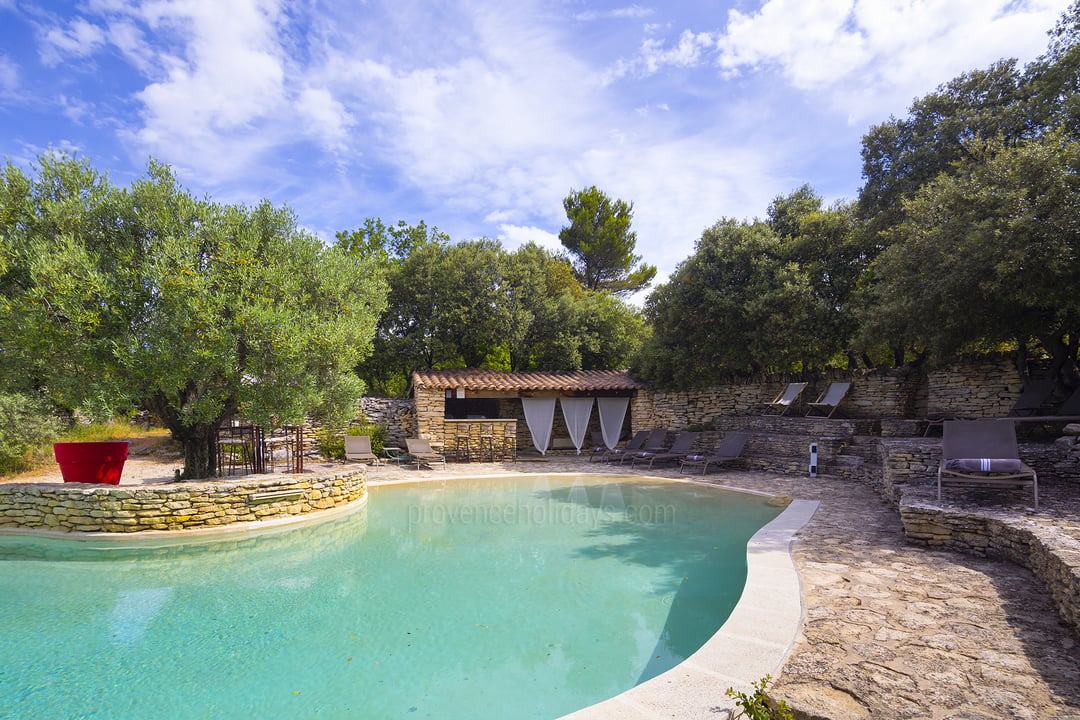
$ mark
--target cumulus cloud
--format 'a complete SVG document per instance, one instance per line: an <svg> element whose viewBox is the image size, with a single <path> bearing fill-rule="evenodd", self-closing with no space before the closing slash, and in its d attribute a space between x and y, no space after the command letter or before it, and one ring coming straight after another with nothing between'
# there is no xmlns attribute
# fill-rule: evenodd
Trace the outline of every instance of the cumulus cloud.
<svg viewBox="0 0 1080 720"><path fill-rule="evenodd" d="M726 79L757 73L778 73L796 90L816 94L855 121L880 115L883 106L897 112L929 88L973 68L986 66L1000 58L1000 49L1008 46L1017 57L1034 58L1046 45L1045 33L1070 4L1070 0L1032 0L1022 3L1008 0L849 0L766 0L756 12L729 9L725 28L699 31L683 30L675 41L653 36L644 38L637 54L616 64L608 73L609 82L627 77L646 77L675 68L715 66Z"/></svg>

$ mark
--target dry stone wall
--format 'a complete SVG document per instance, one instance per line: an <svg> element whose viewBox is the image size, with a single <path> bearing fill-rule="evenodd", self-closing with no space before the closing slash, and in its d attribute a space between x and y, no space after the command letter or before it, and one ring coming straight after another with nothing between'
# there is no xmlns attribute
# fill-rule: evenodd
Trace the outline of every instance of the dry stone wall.
<svg viewBox="0 0 1080 720"><path fill-rule="evenodd" d="M12 528L75 532L133 533L151 530L185 530L283 518L344 506L364 497L366 473L362 468L332 473L253 478L234 482L219 481L148 486L126 486L71 484L0 484L0 529Z"/></svg>
<svg viewBox="0 0 1080 720"><path fill-rule="evenodd" d="M1006 415L1019 397L1023 386L1022 379L1013 361L1007 358L955 364L929 373L927 377L927 416L952 415L963 417L997 417Z"/></svg>

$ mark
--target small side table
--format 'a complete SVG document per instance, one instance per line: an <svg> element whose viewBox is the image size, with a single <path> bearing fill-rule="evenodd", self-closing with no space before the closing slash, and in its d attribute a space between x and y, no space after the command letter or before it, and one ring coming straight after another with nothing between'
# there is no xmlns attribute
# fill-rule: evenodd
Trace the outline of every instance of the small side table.
<svg viewBox="0 0 1080 720"><path fill-rule="evenodd" d="M408 456L401 447L384 446L383 451L388 461L392 463L400 463L408 458Z"/></svg>

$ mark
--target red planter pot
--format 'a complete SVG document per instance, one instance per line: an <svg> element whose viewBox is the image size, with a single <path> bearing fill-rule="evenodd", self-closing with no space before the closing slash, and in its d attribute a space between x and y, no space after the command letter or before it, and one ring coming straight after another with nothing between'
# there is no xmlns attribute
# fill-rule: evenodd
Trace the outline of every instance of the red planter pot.
<svg viewBox="0 0 1080 720"><path fill-rule="evenodd" d="M100 442L78 442L54 443L54 454L59 466L65 483L80 483L119 484L121 473L128 454L129 441L102 441Z"/></svg>

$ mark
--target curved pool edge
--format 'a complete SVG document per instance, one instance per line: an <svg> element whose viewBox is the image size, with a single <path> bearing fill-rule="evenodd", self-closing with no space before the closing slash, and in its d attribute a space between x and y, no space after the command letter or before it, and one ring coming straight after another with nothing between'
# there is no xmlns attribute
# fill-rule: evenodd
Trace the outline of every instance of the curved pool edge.
<svg viewBox="0 0 1080 720"><path fill-rule="evenodd" d="M810 521L819 506L817 501L793 500L780 515L757 532L747 544L747 579L740 599L728 619L703 647L677 666L612 698L563 716L558 720L606 720L614 716L624 720L654 720L677 717L683 720L714 720L718 714L735 710L735 702L724 694L729 687L750 694L753 690L751 683L768 675L775 675L793 646L801 627L803 612L801 582L790 549L796 533ZM740 489L713 485L731 490Z"/></svg>

